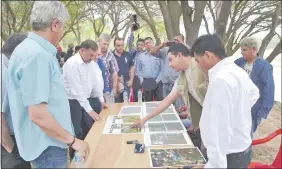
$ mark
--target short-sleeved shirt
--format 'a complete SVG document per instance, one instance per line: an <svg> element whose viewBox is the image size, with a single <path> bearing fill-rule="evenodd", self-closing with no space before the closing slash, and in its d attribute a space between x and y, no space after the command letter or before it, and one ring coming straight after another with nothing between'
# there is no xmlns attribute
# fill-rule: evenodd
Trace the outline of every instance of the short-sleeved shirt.
<svg viewBox="0 0 282 169"><path fill-rule="evenodd" d="M115 51L113 51L113 53L117 61L119 69L118 76L123 76L124 82L126 82L130 79L129 75L130 67L134 66L133 58L131 54L129 52L125 51L124 50L121 56L117 56L115 53Z"/></svg>
<svg viewBox="0 0 282 169"><path fill-rule="evenodd" d="M8 70L8 63L9 61L7 57L3 54L2 53L1 60L2 58L1 69L1 73L2 77L1 82L2 87L1 90L1 106L3 106L4 97L7 97L8 100L7 89L7 85L6 85ZM7 107L3 107L2 110L5 108L6 111L5 112L3 111L1 112L5 113L5 118L9 132L10 135L14 135L14 132L13 127L11 114L9 106L9 104L8 104L4 106L6 106Z"/></svg>
<svg viewBox="0 0 282 169"><path fill-rule="evenodd" d="M110 51L108 52L104 55L100 57L103 62L105 70L105 79L106 87L104 88L111 89L112 85L112 79L111 81L112 75L113 73L118 72L119 72L119 68L116 60L112 52Z"/></svg>
<svg viewBox="0 0 282 169"><path fill-rule="evenodd" d="M167 47L162 49L161 49L158 54L157 57L161 58L163 62L162 77L162 82L165 83L170 84L174 84L174 83L179 76L180 74L180 72L178 72L174 69L169 66L168 55L168 50L169 48Z"/></svg>
<svg viewBox="0 0 282 169"><path fill-rule="evenodd" d="M50 146L54 146L62 148L67 148L66 144L50 137L45 133L34 123L29 119L28 107L42 103L47 103L48 111L51 115L59 124L61 126L71 134L74 134L71 120L69 104L63 81L59 64L56 58L56 47L45 39L36 34L31 32L23 42L17 46L13 53L9 62L7 85L7 89L13 123L14 130L20 155L24 160L29 161L36 159L44 150ZM6 104L8 100L4 99L4 104Z"/></svg>
<svg viewBox="0 0 282 169"><path fill-rule="evenodd" d="M161 72L163 64L162 60L160 58L153 56L147 51L142 53L138 56L137 63L137 68L136 66L137 75L142 83L143 78L152 78L156 80L158 83L161 79L162 74Z"/></svg>

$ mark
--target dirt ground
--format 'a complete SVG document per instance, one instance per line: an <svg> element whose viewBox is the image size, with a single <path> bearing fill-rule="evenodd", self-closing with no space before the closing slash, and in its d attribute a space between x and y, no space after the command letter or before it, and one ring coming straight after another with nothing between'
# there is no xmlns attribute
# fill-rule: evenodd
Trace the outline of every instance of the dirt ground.
<svg viewBox="0 0 282 169"><path fill-rule="evenodd" d="M262 121L255 133L254 135L254 139L258 139L263 138L267 136L276 130L280 128L281 128L281 103L276 103L275 105L269 114L267 119ZM268 142L264 144L254 146L253 151L253 156L252 161L259 161L267 164L271 164L275 158L278 152L281 142L281 135L275 138L269 142Z"/></svg>

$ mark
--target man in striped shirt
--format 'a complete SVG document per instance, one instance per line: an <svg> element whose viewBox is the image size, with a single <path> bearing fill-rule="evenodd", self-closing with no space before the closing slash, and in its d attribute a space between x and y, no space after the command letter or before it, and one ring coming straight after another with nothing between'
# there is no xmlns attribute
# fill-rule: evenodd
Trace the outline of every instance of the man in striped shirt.
<svg viewBox="0 0 282 169"><path fill-rule="evenodd" d="M99 38L99 45L101 49L101 52L102 56L100 56L103 62L105 70L105 78L104 80L106 84L106 89L104 90L111 92L116 96L117 94L117 90L118 74L119 68L116 59L111 51L108 51L108 48L111 38L109 34L102 33Z"/></svg>

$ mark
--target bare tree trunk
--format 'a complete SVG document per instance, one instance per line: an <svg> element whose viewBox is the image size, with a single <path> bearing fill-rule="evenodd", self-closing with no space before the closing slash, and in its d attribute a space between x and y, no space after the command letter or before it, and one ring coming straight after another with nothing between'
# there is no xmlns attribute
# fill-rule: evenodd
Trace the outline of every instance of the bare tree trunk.
<svg viewBox="0 0 282 169"><path fill-rule="evenodd" d="M167 39L172 40L174 35L180 33L179 27L180 23L180 18L182 11L181 13L181 8L178 1L167 1L167 4L166 1L159 0L159 5L162 13L165 26L167 37Z"/></svg>
<svg viewBox="0 0 282 169"><path fill-rule="evenodd" d="M281 43L281 39L280 41L273 50L270 54L266 59L270 64L275 58L277 56L280 54L281 55L282 50L281 46L282 48Z"/></svg>
<svg viewBox="0 0 282 169"><path fill-rule="evenodd" d="M189 7L188 1L181 1L181 5L183 14L183 18L186 35L186 44L190 45L188 46L192 46L192 45L198 36L199 30L202 20L204 13L204 11L207 1L194 1L195 7L194 11L190 6Z"/></svg>
<svg viewBox="0 0 282 169"><path fill-rule="evenodd" d="M179 25L180 27L180 17L182 13L182 11L180 5L178 1L168 1L168 7L171 20L172 24L173 32L174 33L173 36L176 34L179 34L180 32Z"/></svg>
<svg viewBox="0 0 282 169"><path fill-rule="evenodd" d="M221 3L220 12L219 10L219 15L214 25L215 30L217 35L218 35L221 40L224 45L226 41L225 35L226 33L226 29L228 21L229 16L231 12L232 2L233 1L222 1Z"/></svg>
<svg viewBox="0 0 282 169"><path fill-rule="evenodd" d="M169 12L168 5L167 7L166 1L159 0L158 3L159 1L159 5L162 13L165 26L167 37L170 41L173 37L173 27Z"/></svg>

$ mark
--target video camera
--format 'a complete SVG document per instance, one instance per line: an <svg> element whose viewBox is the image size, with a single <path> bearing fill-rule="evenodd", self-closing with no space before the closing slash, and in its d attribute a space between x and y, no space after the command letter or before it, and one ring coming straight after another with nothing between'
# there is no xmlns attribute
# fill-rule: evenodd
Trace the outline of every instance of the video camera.
<svg viewBox="0 0 282 169"><path fill-rule="evenodd" d="M137 21L137 16L138 15L134 14L132 16L134 22L132 28L133 32L134 31L138 30L140 26L138 22Z"/></svg>
<svg viewBox="0 0 282 169"><path fill-rule="evenodd" d="M172 46L173 45L177 43L174 41L169 41L165 44L168 46Z"/></svg>

